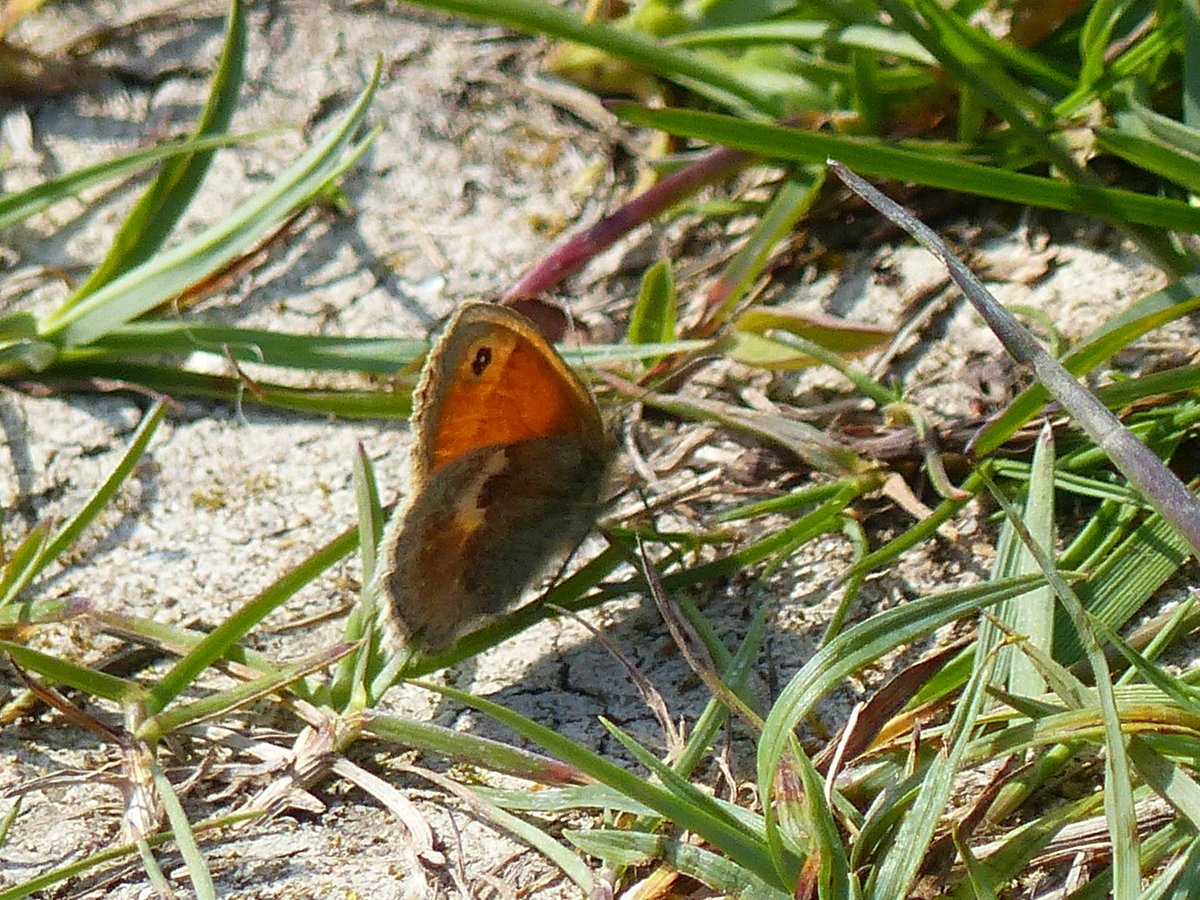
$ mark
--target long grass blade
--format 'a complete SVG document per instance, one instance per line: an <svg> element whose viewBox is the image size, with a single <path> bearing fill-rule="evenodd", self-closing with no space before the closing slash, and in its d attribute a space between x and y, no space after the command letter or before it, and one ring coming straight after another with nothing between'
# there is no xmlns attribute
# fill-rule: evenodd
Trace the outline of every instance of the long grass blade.
<svg viewBox="0 0 1200 900"><path fill-rule="evenodd" d="M749 152L768 158L813 164L835 157L847 166L866 175L914 183L1041 208L1087 213L1187 233L1200 233L1200 210L1179 201L1118 189L1075 184L968 162L932 152L898 148L891 142L866 138L833 136L703 112L645 108L625 101L609 104L613 112L627 121Z"/></svg>
<svg viewBox="0 0 1200 900"><path fill-rule="evenodd" d="M367 141L352 146L352 140L363 121L380 78L381 64L377 64L374 74L354 106L329 134L251 200L240 205L229 217L182 244L158 254L102 286L79 303L52 313L42 322L42 336L63 346L81 346L159 305L256 244L281 219L313 196L344 164L343 153L354 159L365 150Z"/></svg>
<svg viewBox="0 0 1200 900"><path fill-rule="evenodd" d="M108 254L85 281L62 306L68 309L114 278L148 259L160 249L198 190L214 154L214 150L202 150L170 158L114 236ZM235 111L243 79L246 50L246 25L242 0L231 0L223 48L214 72L209 94L192 139L224 135Z"/></svg>

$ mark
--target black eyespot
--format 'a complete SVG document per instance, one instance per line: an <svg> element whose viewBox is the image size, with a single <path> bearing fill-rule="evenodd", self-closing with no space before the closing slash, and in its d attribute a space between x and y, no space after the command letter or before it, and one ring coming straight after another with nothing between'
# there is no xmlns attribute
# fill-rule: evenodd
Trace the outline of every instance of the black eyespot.
<svg viewBox="0 0 1200 900"><path fill-rule="evenodd" d="M473 360L471 364L471 368L474 375L478 377L483 375L483 374L490 364L492 359L492 352L490 347L484 346L477 349Z"/></svg>

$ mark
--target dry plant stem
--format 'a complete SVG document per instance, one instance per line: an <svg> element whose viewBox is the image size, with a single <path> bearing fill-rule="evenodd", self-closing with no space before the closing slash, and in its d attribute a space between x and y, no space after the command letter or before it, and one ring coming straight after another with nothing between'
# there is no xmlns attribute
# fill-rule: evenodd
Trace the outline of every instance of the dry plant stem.
<svg viewBox="0 0 1200 900"><path fill-rule="evenodd" d="M568 609L549 604L554 609L564 616L571 618L584 628L625 668L647 707L653 714L662 730L667 748L667 759L676 759L684 748L684 740L679 729L675 726L665 701L653 684L605 633L580 616Z"/></svg>
<svg viewBox="0 0 1200 900"><path fill-rule="evenodd" d="M915 240L941 260L964 294L1016 361L1031 368L1039 382L1052 394L1133 486L1142 493L1191 546L1193 554L1200 558L1200 502L1151 450L1143 444L1092 394L1088 391L1024 329L1010 313L1002 307L963 263L951 253L932 231L907 210L884 195L840 163L830 160L831 168L847 186L886 217L907 231Z"/></svg>
<svg viewBox="0 0 1200 900"><path fill-rule="evenodd" d="M557 247L505 293L504 300L532 297L552 290L567 278L581 270L589 261L636 227L653 218L705 185L719 180L751 163L755 158L750 154L725 148L717 148L706 153L698 160L664 178L652 187L611 214Z"/></svg>
<svg viewBox="0 0 1200 900"><path fill-rule="evenodd" d="M684 624L675 613L673 603L662 584L657 571L651 562L639 536L637 543L640 562L652 596L674 641L690 667L714 696L718 698L756 734L762 733L763 719L722 682L711 659L702 659L692 650L692 646L703 646L698 636L685 634Z"/></svg>

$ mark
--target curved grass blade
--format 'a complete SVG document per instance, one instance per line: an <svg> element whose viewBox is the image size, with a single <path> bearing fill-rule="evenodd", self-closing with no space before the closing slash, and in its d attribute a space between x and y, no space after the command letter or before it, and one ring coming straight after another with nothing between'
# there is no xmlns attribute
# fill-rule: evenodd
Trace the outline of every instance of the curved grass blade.
<svg viewBox="0 0 1200 900"><path fill-rule="evenodd" d="M718 94L726 94L764 113L775 116L782 112L780 99L771 93L760 90L729 67L714 64L701 54L673 49L638 32L597 22L584 22L576 13L533 0L446 0L410 0L413 4L475 19L497 23L520 32L559 38L592 47L661 76L708 87Z"/></svg>
<svg viewBox="0 0 1200 900"><path fill-rule="evenodd" d="M894 142L877 139L833 136L709 113L671 109L651 109L620 100L607 105L618 116L627 121L757 154L765 158L815 164L835 157L849 167L864 174L1002 200L1034 207L1120 218L1127 222L1187 233L1200 233L1200 211L1183 202L1122 190L1065 182L968 162L941 155L896 147Z"/></svg>
<svg viewBox="0 0 1200 900"><path fill-rule="evenodd" d="M246 139L246 135L221 135L198 139L179 140L132 152L70 172L21 191L0 198L0 232L62 200L76 196L89 188L107 181L131 175L156 163L181 155L207 151L240 143Z"/></svg>
<svg viewBox="0 0 1200 900"><path fill-rule="evenodd" d="M775 772L792 739L792 730L820 699L860 668L869 665L896 648L923 638L935 629L954 621L966 614L1018 596L1043 583L1045 578L1039 573L945 592L897 606L851 627L833 637L794 675L777 699L768 716L758 747L758 770L759 788L769 819L772 809L771 798Z"/></svg>
<svg viewBox="0 0 1200 900"><path fill-rule="evenodd" d="M159 400L146 414L118 463L80 510L59 528L53 536L39 543L36 555L31 558L23 551L20 557L26 561L17 569L5 569L6 583L0 607L10 603L48 565L77 540L82 533L108 503L128 477L141 457L162 420L167 406ZM27 551L33 546L27 541L20 550ZM10 565L18 562L15 556Z"/></svg>
<svg viewBox="0 0 1200 900"><path fill-rule="evenodd" d="M109 282L73 306L52 312L42 323L42 337L67 347L85 344L161 304L255 244L270 231L274 224L313 196L346 165L343 154L352 160L363 153L371 137L353 146L352 141L364 119L380 78L381 63L377 63L373 76L355 104L335 129L252 199L240 205L232 215L193 238L155 256Z"/></svg>
<svg viewBox="0 0 1200 900"><path fill-rule="evenodd" d="M108 253L84 283L64 302L62 309L67 310L114 278L148 259L160 249L195 195L209 167L214 151L209 149L172 157L126 218L114 237ZM247 40L243 0L231 0L223 47L213 77L208 97L192 137L196 139L225 134L236 108L243 79Z"/></svg>
<svg viewBox="0 0 1200 900"><path fill-rule="evenodd" d="M545 831L499 808L470 788L444 776L426 769L410 767L411 771L432 782L465 802L475 815L507 831L545 856L552 862L585 893L590 895L594 885L594 878L588 866L566 847L555 840Z"/></svg>
<svg viewBox="0 0 1200 900"><path fill-rule="evenodd" d="M738 863L713 852L686 842L644 832L607 829L594 829L587 831L565 831L564 836L584 852L620 865L644 865L660 860L673 870L694 879L722 896L752 900L786 900L791 894L763 881Z"/></svg>
<svg viewBox="0 0 1200 900"><path fill-rule="evenodd" d="M0 577L0 585L3 589L0 593L0 610L12 603L20 590L32 580L40 569L38 562L50 537L49 522L40 522L28 533L15 550L11 552Z"/></svg>
<svg viewBox="0 0 1200 900"><path fill-rule="evenodd" d="M624 793L680 826L703 836L716 847L769 884L782 888L761 841L748 827L733 823L724 815L718 817L668 789L627 771L560 734L490 701L447 686L415 681L421 686L483 712L599 781Z"/></svg>
<svg viewBox="0 0 1200 900"><path fill-rule="evenodd" d="M840 164L833 163L836 173L852 190L902 228L941 261L964 294L1014 358L1032 369L1036 377L1066 409L1073 419L1106 454L1115 466L1186 539L1195 555L1200 555L1200 502L1160 459L1125 428L1115 416L1088 391L1023 328L1012 315L997 302L972 273L927 226Z"/></svg>
<svg viewBox="0 0 1200 900"><path fill-rule="evenodd" d="M438 754L450 760L549 785L571 784L587 785L591 778L578 769L554 759L494 740L457 731L431 723L420 722L367 709L358 714L363 734L414 749ZM516 794L535 804L528 809L551 808L535 805L559 794L554 790L531 792L523 791ZM498 798L492 798L507 808L524 808L511 803L500 802ZM588 789L609 790L597 785L588 785ZM566 791L566 796L574 797L573 789L559 789ZM634 811L641 813L645 807L638 806Z"/></svg>

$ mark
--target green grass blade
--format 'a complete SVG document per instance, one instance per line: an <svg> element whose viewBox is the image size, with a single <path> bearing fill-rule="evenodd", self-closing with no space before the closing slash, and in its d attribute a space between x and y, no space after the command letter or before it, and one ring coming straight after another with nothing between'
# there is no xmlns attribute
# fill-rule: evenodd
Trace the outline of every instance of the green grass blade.
<svg viewBox="0 0 1200 900"><path fill-rule="evenodd" d="M200 322L156 321L130 322L88 344L86 351L64 353L64 359L80 358L91 359L100 354L123 358L142 356L158 358L165 356L183 356L201 352L245 362L286 368L331 371L354 371L391 375L413 362L428 350L428 341L412 339L363 337L338 337L284 333L277 331Z"/></svg>
<svg viewBox="0 0 1200 900"><path fill-rule="evenodd" d="M1127 0L1097 0L1092 4L1079 37L1079 48L1082 65L1079 78L1081 87L1088 89L1104 74L1108 61L1109 47L1113 31L1119 18L1125 13L1128 6Z"/></svg>
<svg viewBox="0 0 1200 900"><path fill-rule="evenodd" d="M368 685L386 664L385 658L387 654L379 624L379 596L375 582L379 544L385 525L384 511L381 504L374 467L364 447L360 443L355 454L352 474L359 524L359 551L362 575L362 584L357 601L347 619L344 635L348 641L362 641L357 650L339 664L329 685L330 694L338 708L351 711L374 705L381 697L371 697Z"/></svg>
<svg viewBox="0 0 1200 900"><path fill-rule="evenodd" d="M1025 533L1021 538L1055 592L1080 637L1093 675L1104 732L1105 743L1103 800L1112 848L1115 897L1134 897L1140 880L1136 814L1125 739L1108 664L1093 626L1079 598L1055 570L1052 558ZM989 481L989 488L1006 515L1020 531L1024 529L1012 505Z"/></svg>
<svg viewBox="0 0 1200 900"><path fill-rule="evenodd" d="M974 892L974 900L1001 900L996 886L987 870L979 861L966 841L961 839L958 827L954 825L951 832L952 839L965 868L968 883Z"/></svg>
<svg viewBox="0 0 1200 900"><path fill-rule="evenodd" d="M1162 516L1153 515L1140 525L1109 553L1079 590L1079 595L1089 613L1111 629L1121 628L1189 558L1189 545ZM1064 618L1055 623L1056 642L1054 656L1066 665L1072 665L1083 656L1083 650L1079 635L1072 629L1063 627Z"/></svg>
<svg viewBox="0 0 1200 900"><path fill-rule="evenodd" d="M349 653L353 644L338 644L321 651L309 659L284 667L276 672L266 674L228 689L215 692L199 700L176 706L145 719L137 729L137 737L151 745L155 745L165 735L174 733L187 726L228 713L242 706L283 690L302 678L324 668Z"/></svg>
<svg viewBox="0 0 1200 900"><path fill-rule="evenodd" d="M649 865L661 860L673 870L696 880L721 896L765 900L786 900L791 894L763 881L735 862L694 844L640 831L623 831L607 829L594 829L586 831L565 831L564 836L584 852L608 861L613 865Z"/></svg>
<svg viewBox="0 0 1200 900"><path fill-rule="evenodd" d="M335 415L347 418L407 419L411 411L411 392L400 387L393 392L374 390L299 388L261 381L251 384L238 378L185 371L172 366L127 362L78 359L72 362L55 363L38 378L42 383L66 390L93 390L114 391L114 386L127 385L131 391L143 395L147 390L170 396L222 400L233 403L255 403L265 406L318 415Z"/></svg>
<svg viewBox="0 0 1200 900"><path fill-rule="evenodd" d="M217 894L206 862L197 842L195 832L170 781L154 759L150 756L146 761L174 834L177 847L184 860L197 900L216 900Z"/></svg>
<svg viewBox="0 0 1200 900"><path fill-rule="evenodd" d="M15 900L36 894L72 878L84 876L101 866L135 854L139 848L132 842L108 847L9 888L0 890L0 900ZM194 827L193 831L197 833L227 828L238 822L260 817L262 812L251 811L231 814L207 821ZM175 838L172 832L167 831L149 837L145 843L151 846L159 846Z"/></svg>
<svg viewBox="0 0 1200 900"><path fill-rule="evenodd" d="M760 276L772 252L819 199L825 180L826 171L824 165L799 167L781 186L747 240L721 272L717 282L708 290L706 321L724 323L738 303L744 298L754 279ZM720 309L713 309L719 300Z"/></svg>
<svg viewBox="0 0 1200 900"><path fill-rule="evenodd" d="M359 714L363 734L413 749L438 754L452 761L476 766L496 772L544 784L579 784L589 780L579 769L550 758L494 740L457 731L431 723L425 723L368 709ZM557 794L553 791L540 791L535 793L521 792L517 795L532 799L537 798L544 801ZM505 803L506 808L524 808Z"/></svg>
<svg viewBox="0 0 1200 900"><path fill-rule="evenodd" d="M1129 740L1129 757L1135 766L1140 777L1190 823L1192 829L1200 829L1200 785L1184 767L1160 754L1139 737L1135 736Z"/></svg>
<svg viewBox="0 0 1200 900"><path fill-rule="evenodd" d="M740 827L732 825L723 817L715 818L672 792L624 769L579 745L550 728L543 726L485 699L445 686L419 682L422 686L483 712L599 781L615 788L674 822L705 837L713 845L748 868L769 884L782 887L768 859L763 845Z"/></svg>
<svg viewBox="0 0 1200 900"><path fill-rule="evenodd" d="M145 261L160 249L197 192L214 154L214 150L203 150L171 158L119 228L106 256L86 280L62 306L67 310L114 278ZM235 110L243 79L246 48L246 27L242 0L231 0L223 49L214 73L208 97L193 135L194 139L222 135L226 132Z"/></svg>
<svg viewBox="0 0 1200 900"><path fill-rule="evenodd" d="M62 200L74 197L90 188L108 181L134 174L156 163L179 156L230 146L245 141L246 135L222 135L205 138L175 141L136 151L79 169L0 198L0 232Z"/></svg>
<svg viewBox="0 0 1200 900"><path fill-rule="evenodd" d="M39 562L49 539L49 524L41 521L29 532L9 557L0 576L0 585L3 589L0 595L0 610L12 603L16 597L32 580L40 570Z"/></svg>
<svg viewBox="0 0 1200 900"><path fill-rule="evenodd" d="M656 822L661 820L651 809L615 789L603 784L587 784L536 791L520 790L504 790L480 786L475 789L503 808L515 810L543 812L562 812L584 809L602 810L627 813L641 817L653 818Z"/></svg>
<svg viewBox="0 0 1200 900"><path fill-rule="evenodd" d="M1081 376L1144 334L1200 309L1200 277L1189 276L1143 299L1102 326L1082 341L1062 359L1062 364L1072 375ZM1026 420L1037 413L1050 394L1042 384L1033 384L1011 402L1007 408L981 431L974 443L975 455L985 456L993 452Z"/></svg>
<svg viewBox="0 0 1200 900"><path fill-rule="evenodd" d="M1139 900L1191 900L1195 885L1200 882L1200 838L1193 837L1169 863L1160 871L1142 894Z"/></svg>
<svg viewBox="0 0 1200 900"><path fill-rule="evenodd" d="M377 86L381 69L378 64L370 82L337 127L253 198L239 205L229 217L189 240L155 256L108 283L76 305L53 312L42 323L42 336L63 346L80 346L142 315L192 285L261 240L279 220L312 197L343 166L342 154L354 158L365 149L366 141L353 146L351 142L362 123Z"/></svg>
<svg viewBox="0 0 1200 900"><path fill-rule="evenodd" d="M1200 211L1183 202L1123 190L1071 183L958 160L930 152L899 148L893 142L880 139L842 137L760 123L718 114L672 109L652 109L625 102L613 102L608 107L625 121L754 153L770 159L816 164L833 157L860 173L1036 207L1088 214L1185 233L1200 233Z"/></svg>
<svg viewBox="0 0 1200 900"><path fill-rule="evenodd" d="M724 807L711 796L663 763L631 737L607 719L601 718L601 724L639 763L647 768L665 788L681 800L717 820L745 832L747 837L753 839L758 837L753 831L745 827L740 819L731 813L730 807ZM685 821L676 823L688 827Z"/></svg>
<svg viewBox="0 0 1200 900"><path fill-rule="evenodd" d="M146 689L131 681L78 664L66 659L41 652L17 643L0 640L0 648L22 667L38 673L48 680L56 684L69 686L85 692L92 696L104 698L124 705L139 702L146 696Z"/></svg>
<svg viewBox="0 0 1200 900"><path fill-rule="evenodd" d="M53 537L49 539L28 571L31 577L55 559L78 539L82 533L108 503L128 477L141 457L165 415L166 403L160 400L147 412L122 456L112 471L78 512L60 527Z"/></svg>
<svg viewBox="0 0 1200 900"><path fill-rule="evenodd" d="M1039 574L984 584L938 594L908 602L872 617L838 634L822 647L793 677L777 699L768 716L758 748L759 788L767 810L775 771L789 746L794 726L812 710L817 701L860 668L870 665L891 650L922 639L935 629L947 624L980 607L987 607L1022 594L1042 583L1044 578Z"/></svg>
<svg viewBox="0 0 1200 900"><path fill-rule="evenodd" d="M1042 432L1035 447L1031 475L1024 512L1024 523L1035 542L1049 553L1054 551L1054 443L1051 430L1047 426ZM1047 584L1011 603L1011 616L1008 620L1016 632L1024 636L1033 647L1048 653L1053 645L1055 613L1053 592ZM1008 688L1014 695L1039 696L1046 691L1046 681L1026 653L1010 655L1008 678ZM1016 575L1038 572L1037 562L1017 540L1020 551L1020 561L1012 572L1001 573Z"/></svg>
<svg viewBox="0 0 1200 900"><path fill-rule="evenodd" d="M714 46L732 47L768 43L804 44L818 43L824 46L868 50L927 66L935 64L936 60L921 44L910 36L894 29L871 24L842 25L831 21L780 20L762 20L734 26L705 28L664 38L666 45L683 47Z"/></svg>
<svg viewBox="0 0 1200 900"><path fill-rule="evenodd" d="M908 896L955 787L979 713L986 697L995 657L989 653L986 659L978 660L963 696L955 707L946 741L938 747L922 781L920 790L896 832L891 845L873 873L875 877L868 894L881 900Z"/></svg>
<svg viewBox="0 0 1200 900"><path fill-rule="evenodd" d="M172 667L151 690L145 705L145 713L150 716L159 713L176 697L190 686L204 669L231 651L239 640L272 611L292 597L298 590L340 559L353 547L352 539L358 537L356 533L334 539L298 566L286 572L205 637Z"/></svg>
<svg viewBox="0 0 1200 900"><path fill-rule="evenodd" d="M1200 190L1200 159L1168 148L1158 141L1111 128L1097 128L1095 132L1097 147L1122 159L1179 185L1194 193Z"/></svg>
<svg viewBox="0 0 1200 900"><path fill-rule="evenodd" d="M559 38L592 47L651 72L697 86L711 88L714 96L725 94L766 114L777 115L783 111L780 99L768 91L763 91L741 78L729 67L715 64L701 54L673 49L634 30L618 28L601 22L584 22L576 13L533 0L409 0L415 5L478 20L493 22L520 32Z"/></svg>
<svg viewBox="0 0 1200 900"><path fill-rule="evenodd" d="M648 268L643 276L637 302L632 310L628 332L629 342L636 344L667 342L675 339L676 311L676 295L672 271L669 260L662 260Z"/></svg>
<svg viewBox="0 0 1200 900"><path fill-rule="evenodd" d="M826 796L827 785L816 770L808 756L797 744L791 756L795 764L803 786L809 837L814 841L812 851L818 862L818 896L822 898L852 897L856 892L851 880L850 866L832 808Z"/></svg>

